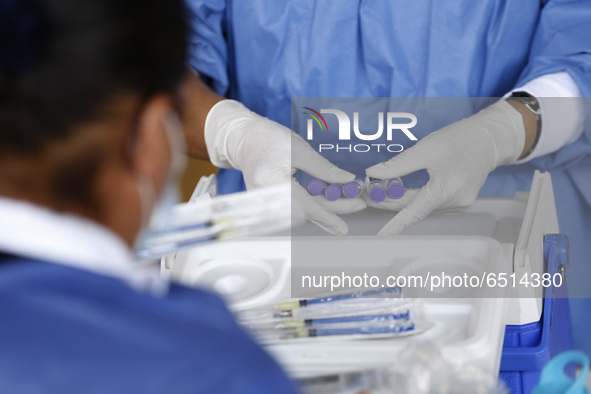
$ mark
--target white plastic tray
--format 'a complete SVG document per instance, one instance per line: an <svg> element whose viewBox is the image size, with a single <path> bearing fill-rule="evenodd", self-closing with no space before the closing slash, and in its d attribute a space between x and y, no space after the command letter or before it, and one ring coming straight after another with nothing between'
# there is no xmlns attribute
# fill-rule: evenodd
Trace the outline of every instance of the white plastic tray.
<svg viewBox="0 0 591 394"><path fill-rule="evenodd" d="M475 271L526 272L543 272L543 234L558 231L550 174L535 173L531 193L519 193L512 199L480 200L463 213L451 215L432 215L408 229L403 237L372 237L391 217L392 213L369 209L346 218L351 232L336 248L335 264L339 264L338 252L348 256L358 254L362 262L364 250L371 250L372 265L392 274L425 263L432 269L438 261L441 265L459 263L473 267ZM356 341L293 342L270 346L269 349L293 376L308 376L366 368L393 363L411 338L438 343L446 359L455 366L476 365L494 374L498 372L505 324L524 324L538 320L541 314L541 301L535 298L503 298L509 290L498 289L498 298L468 298L424 299L427 318L435 324L428 331L413 337ZM162 271L188 285L210 287L226 296L233 308L240 309L268 304L289 298L291 294L291 237L268 237L216 243L178 255L174 261L165 261ZM318 235L308 240L319 245L335 240L311 226L304 233ZM309 262L314 264L314 253L310 253ZM441 293L441 297L457 295Z"/></svg>
<svg viewBox="0 0 591 394"><path fill-rule="evenodd" d="M431 341L440 344L444 356L455 365L476 365L492 373L498 370L504 329L503 321L509 298L460 298L456 299L424 299L426 318L435 325L424 333L411 337L355 341L309 341L304 343L292 342L268 347L278 360L295 376L307 376L387 365L395 362L400 351L410 338ZM175 264L174 275L189 285L208 286L225 293L236 309L274 303L290 297L290 267L291 243L289 238L275 237L215 244L180 256ZM454 264L473 267L475 274L483 271L506 270L511 263L511 247L486 237L428 237L415 236L394 238L348 237L346 242L340 243L338 249L343 255L362 254L366 247L371 247L375 256L372 265L392 274L397 274L421 262L438 263L441 269L453 269ZM329 243L330 238L315 238L308 242ZM247 276L242 274L241 267L249 267ZM314 252L310 249L310 263L314 264ZM499 297L505 296L502 289L497 289ZM333 263L338 265L338 253Z"/></svg>

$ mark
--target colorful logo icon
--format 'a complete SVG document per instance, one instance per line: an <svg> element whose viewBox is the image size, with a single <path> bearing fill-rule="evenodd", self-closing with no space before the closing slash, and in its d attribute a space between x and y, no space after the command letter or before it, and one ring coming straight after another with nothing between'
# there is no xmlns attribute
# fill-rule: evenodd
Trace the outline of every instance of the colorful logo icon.
<svg viewBox="0 0 591 394"><path fill-rule="evenodd" d="M308 115L314 119L320 127L322 131L323 130L324 130L323 126L319 119L321 119L325 126L327 131L328 131L328 127L326 122L323 116L317 111L311 108L307 107L303 107L303 108L312 112L313 112L313 114L308 112L302 112L307 115Z"/></svg>

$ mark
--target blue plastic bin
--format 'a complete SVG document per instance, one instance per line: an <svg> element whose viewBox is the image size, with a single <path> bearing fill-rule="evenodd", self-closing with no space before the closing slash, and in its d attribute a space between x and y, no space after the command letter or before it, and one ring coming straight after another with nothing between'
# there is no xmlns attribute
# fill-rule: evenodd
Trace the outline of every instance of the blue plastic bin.
<svg viewBox="0 0 591 394"><path fill-rule="evenodd" d="M557 288L553 287L546 289L542 315L540 321L519 326L510 325L506 327L499 377L504 381L514 394L530 393L539 381L541 371L551 358L562 351L573 349L572 329L567 287L564 282L562 287ZM547 267L546 271L551 274L560 273L568 264L568 238L561 234L550 234L544 238L544 256ZM574 378L574 370L569 372Z"/></svg>

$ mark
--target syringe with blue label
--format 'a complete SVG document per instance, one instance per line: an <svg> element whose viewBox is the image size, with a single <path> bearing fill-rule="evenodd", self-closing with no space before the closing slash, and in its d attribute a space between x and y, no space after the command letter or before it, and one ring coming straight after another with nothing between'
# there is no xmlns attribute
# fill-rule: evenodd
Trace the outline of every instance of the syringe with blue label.
<svg viewBox="0 0 591 394"><path fill-rule="evenodd" d="M358 324L361 322L368 322L389 324L396 321L405 321L410 319L410 310L406 309L398 313L391 313L383 314L346 316L323 318L296 320L285 320L275 324L275 328L286 328L290 327L294 328L309 327L328 326L336 324L342 325L349 324Z"/></svg>
<svg viewBox="0 0 591 394"><path fill-rule="evenodd" d="M416 327L415 323L411 320L408 320L403 323L387 326L362 325L357 327L311 328L306 327L300 328L276 329L256 331L252 333L260 342L274 342L280 340L285 340L301 338L327 337L336 336L368 336L384 334L397 335L412 333Z"/></svg>
<svg viewBox="0 0 591 394"><path fill-rule="evenodd" d="M347 300L358 298L383 297L401 297L402 293L402 289L399 287L389 287L387 288L350 293L337 295L331 297L327 297L306 299L287 301L277 305L276 309L280 311L289 311L295 309L321 304Z"/></svg>

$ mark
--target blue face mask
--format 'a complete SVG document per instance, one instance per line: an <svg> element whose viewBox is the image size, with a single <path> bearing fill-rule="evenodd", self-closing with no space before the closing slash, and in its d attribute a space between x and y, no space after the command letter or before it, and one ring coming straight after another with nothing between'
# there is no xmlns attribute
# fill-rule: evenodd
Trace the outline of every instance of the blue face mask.
<svg viewBox="0 0 591 394"><path fill-rule="evenodd" d="M146 177L138 179L138 190L141 202L142 218L142 229L136 241L136 250L141 250L143 245L148 241L153 234L157 233L161 233L174 228L173 217L173 209L181 201L180 196L180 179L185 168L186 164L186 147L180 119L176 113L173 112L163 120L164 131L165 129L171 152L172 162L164 188L158 199L156 200L156 191L152 180Z"/></svg>

